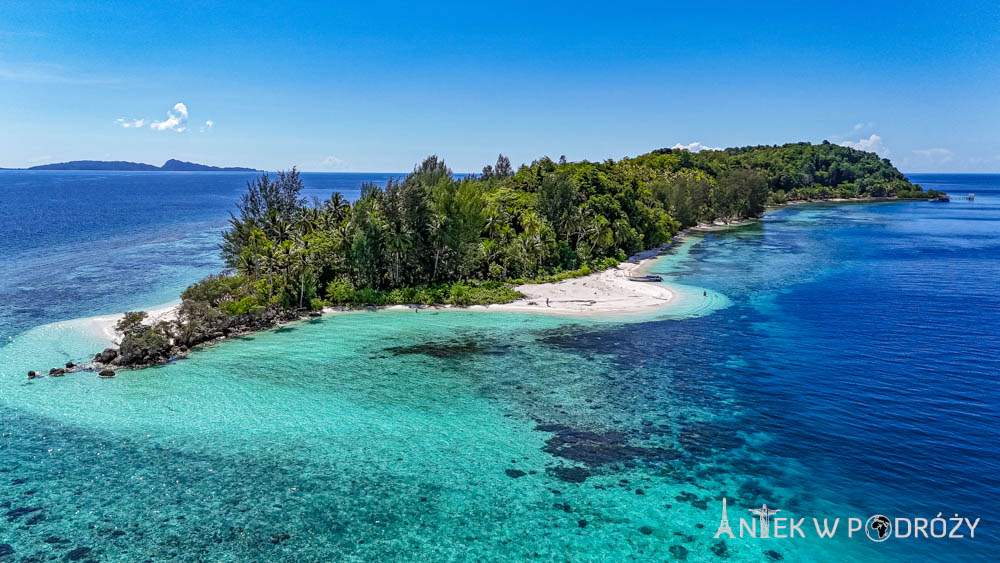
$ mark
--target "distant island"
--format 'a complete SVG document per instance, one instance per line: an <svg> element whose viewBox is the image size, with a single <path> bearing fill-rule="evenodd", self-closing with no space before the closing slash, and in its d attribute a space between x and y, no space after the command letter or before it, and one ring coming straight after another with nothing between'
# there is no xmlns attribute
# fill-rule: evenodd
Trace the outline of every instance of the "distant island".
<svg viewBox="0 0 1000 563"><path fill-rule="evenodd" d="M218 167L170 159L159 167L149 164L124 161L103 161L83 160L41 165L30 167L25 170L66 170L81 171L85 170L108 171L198 171L227 172L256 172L256 169L243 167Z"/></svg>

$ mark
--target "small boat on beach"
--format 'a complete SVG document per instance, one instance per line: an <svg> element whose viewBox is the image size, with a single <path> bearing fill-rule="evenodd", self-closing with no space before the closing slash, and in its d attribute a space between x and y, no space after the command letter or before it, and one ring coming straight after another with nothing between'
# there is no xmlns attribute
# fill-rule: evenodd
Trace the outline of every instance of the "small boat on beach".
<svg viewBox="0 0 1000 563"><path fill-rule="evenodd" d="M659 282L663 281L662 276L656 275L647 275L643 276L628 276L629 281L644 282Z"/></svg>
<svg viewBox="0 0 1000 563"><path fill-rule="evenodd" d="M937 196L930 199L931 202L948 202L950 201L950 197L946 194L942 194Z"/></svg>

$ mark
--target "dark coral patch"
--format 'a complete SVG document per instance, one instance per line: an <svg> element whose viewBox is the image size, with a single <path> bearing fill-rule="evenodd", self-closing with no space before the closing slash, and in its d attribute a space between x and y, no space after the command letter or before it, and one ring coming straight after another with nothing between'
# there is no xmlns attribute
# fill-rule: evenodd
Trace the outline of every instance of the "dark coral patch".
<svg viewBox="0 0 1000 563"><path fill-rule="evenodd" d="M624 433L616 431L600 432L573 429L567 426L556 424L539 424L535 429L554 433L543 448L545 452L555 456L586 464L593 467L611 463L629 463L637 458L649 461L663 461L677 459L680 455L677 451L667 448L630 446L627 437Z"/></svg>
<svg viewBox="0 0 1000 563"><path fill-rule="evenodd" d="M508 346L471 339L464 340L432 341L406 346L398 346L385 348L384 350L395 355L425 355L436 358L449 359L485 355L499 355L505 352Z"/></svg>
<svg viewBox="0 0 1000 563"><path fill-rule="evenodd" d="M582 467L567 467L561 466L546 469L548 473L553 476L567 482L578 483L583 483L590 475L590 471Z"/></svg>
<svg viewBox="0 0 1000 563"><path fill-rule="evenodd" d="M9 522L11 522L22 516L38 511L42 511L42 507L25 507L23 508L18 508L8 511L5 515L8 519Z"/></svg>
<svg viewBox="0 0 1000 563"><path fill-rule="evenodd" d="M689 453L696 456L708 456L717 452L730 450L743 445L743 439L737 435L734 430L730 430L718 425L706 422L697 422L688 425L681 429L678 439L681 446Z"/></svg>

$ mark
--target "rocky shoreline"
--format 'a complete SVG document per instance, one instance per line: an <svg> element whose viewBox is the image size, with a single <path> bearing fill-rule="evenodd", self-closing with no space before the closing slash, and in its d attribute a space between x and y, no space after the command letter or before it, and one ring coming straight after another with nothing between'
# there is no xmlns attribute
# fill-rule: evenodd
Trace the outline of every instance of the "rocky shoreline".
<svg viewBox="0 0 1000 563"><path fill-rule="evenodd" d="M111 378L117 375L116 370L125 369L138 370L165 364L187 357L196 346L208 346L226 340L269 329L278 328L286 324L307 318L319 316L319 312L302 309L289 310L269 309L258 315L240 315L231 317L221 316L216 323L198 332L174 336L162 345L146 346L130 342L127 335L118 348L108 347L94 355L91 362L83 364L67 362L64 367L52 367L47 372L30 370L27 376L29 380L44 377L59 377L78 372L97 373L100 378Z"/></svg>

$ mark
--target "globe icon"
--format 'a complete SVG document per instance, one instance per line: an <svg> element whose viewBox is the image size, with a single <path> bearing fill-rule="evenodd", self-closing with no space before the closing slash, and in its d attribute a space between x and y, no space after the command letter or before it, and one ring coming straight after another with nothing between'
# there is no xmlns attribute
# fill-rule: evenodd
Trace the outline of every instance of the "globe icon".
<svg viewBox="0 0 1000 563"><path fill-rule="evenodd" d="M875 542L882 542L888 539L891 535L892 525L889 518L881 514L877 514L872 516L867 520L865 528L866 533L869 539Z"/></svg>

